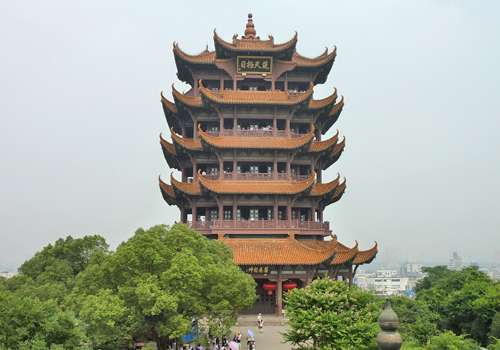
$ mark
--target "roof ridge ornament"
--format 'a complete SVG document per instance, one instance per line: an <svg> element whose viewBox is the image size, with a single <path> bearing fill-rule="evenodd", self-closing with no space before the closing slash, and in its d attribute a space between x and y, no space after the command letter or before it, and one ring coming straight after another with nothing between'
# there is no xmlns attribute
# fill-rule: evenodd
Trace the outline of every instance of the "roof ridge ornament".
<svg viewBox="0 0 500 350"><path fill-rule="evenodd" d="M253 23L252 15L250 12L248 15L248 21L246 25L246 29L244 33L246 35L242 36L242 39L250 39L259 40L261 39L257 36L256 35L255 25ZM234 36L233 39L234 41Z"/></svg>

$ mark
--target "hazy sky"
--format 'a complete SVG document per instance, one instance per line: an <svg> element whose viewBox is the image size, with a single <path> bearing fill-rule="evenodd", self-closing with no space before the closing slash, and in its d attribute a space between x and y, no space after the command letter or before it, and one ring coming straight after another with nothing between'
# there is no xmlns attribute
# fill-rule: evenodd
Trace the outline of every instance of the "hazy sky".
<svg viewBox="0 0 500 350"><path fill-rule="evenodd" d="M226 40L244 32L248 12L253 13L256 32L263 38L273 34L276 43L288 41L298 31L298 53L312 58L337 45L337 57L326 84L315 87L315 99L331 94L335 86L345 98L346 106L327 138L338 130L347 137L344 155L323 176L324 181L335 178L337 172L347 178L347 190L342 200L328 207L325 216L341 242L352 247L357 239L361 249L369 249L377 239L382 261L387 248L397 248L402 260L446 260L457 250L466 260L493 261L494 251L500 251L500 120L500 1L464 1L250 1L4 1L0 4L0 265L15 267L60 237L100 234L114 247L131 236L136 229L162 223L170 224L179 219L179 210L164 203L158 187L158 174L168 181L170 171L159 146L159 133L170 136L159 99L161 90L170 101L172 82L180 92L188 88L177 80L172 44L175 40L186 53L196 54L213 45L213 29Z"/></svg>

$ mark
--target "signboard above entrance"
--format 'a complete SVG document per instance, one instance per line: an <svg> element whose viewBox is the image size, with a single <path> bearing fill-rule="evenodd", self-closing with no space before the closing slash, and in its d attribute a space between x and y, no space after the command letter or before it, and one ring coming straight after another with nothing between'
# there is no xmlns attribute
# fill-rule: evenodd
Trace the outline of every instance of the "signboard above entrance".
<svg viewBox="0 0 500 350"><path fill-rule="evenodd" d="M273 57L257 56L237 56L237 74L272 74Z"/></svg>

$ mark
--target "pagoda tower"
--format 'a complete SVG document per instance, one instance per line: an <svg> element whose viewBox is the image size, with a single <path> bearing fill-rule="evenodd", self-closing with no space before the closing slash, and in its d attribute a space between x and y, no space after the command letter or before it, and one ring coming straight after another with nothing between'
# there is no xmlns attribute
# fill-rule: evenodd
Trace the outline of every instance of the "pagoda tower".
<svg viewBox="0 0 500 350"><path fill-rule="evenodd" d="M346 188L346 181L339 176L323 183L322 173L339 159L344 149L346 139L339 140L339 132L327 140L321 138L338 119L344 105L343 97L339 99L335 88L331 95L322 99L313 99L314 85L325 83L336 56L336 48L315 58L303 57L296 52L297 32L287 43L275 44L272 36L263 41L258 36L250 13L244 34L241 38L234 34L231 43L221 39L214 30L215 51L206 50L197 55L187 55L174 43L173 50L179 79L192 87L184 94L172 87L173 103L161 95L161 101L171 134L172 143L160 136L160 143L168 165L182 172L178 180L171 174L170 185L159 179L161 192L166 203L180 207L180 221L212 239L220 240L233 249L235 262L256 280L259 298L249 312L282 313L281 299L284 290L307 285L311 279L324 276L346 280L351 286L358 266L372 261L378 252L377 245L366 251L360 251L357 244L350 248L339 242L322 215L325 207L340 200Z"/></svg>

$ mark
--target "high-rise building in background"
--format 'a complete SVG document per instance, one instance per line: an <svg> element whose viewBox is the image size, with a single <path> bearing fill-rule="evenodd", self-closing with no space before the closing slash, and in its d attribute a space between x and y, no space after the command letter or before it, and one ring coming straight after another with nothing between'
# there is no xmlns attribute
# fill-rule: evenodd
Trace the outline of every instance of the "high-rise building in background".
<svg viewBox="0 0 500 350"><path fill-rule="evenodd" d="M461 270L462 268L462 260L460 256L459 256L457 252L453 252L453 258L449 260L448 269L453 270Z"/></svg>
<svg viewBox="0 0 500 350"><path fill-rule="evenodd" d="M169 166L181 172L180 179L170 178L170 185L160 180L160 188L166 203L180 207L180 220L209 238L222 241L234 250L234 261L257 281L259 298L250 312L281 313L283 290L306 286L311 279L327 275L352 282L358 266L372 261L378 252L377 246L365 251L358 251L358 245L349 248L338 242L323 214L325 207L338 201L345 191L346 183L340 176L328 182L323 182L322 173L336 162L344 150L345 140L339 140L338 132L326 140L321 139L338 119L344 105L343 98L339 101L337 91L323 99L313 100L313 86L325 83L336 56L336 49L311 59L296 53L297 34L287 42L277 45L271 35L267 41L257 37L251 14L243 37L234 36L231 42L224 41L214 30L214 51L206 50L197 55L187 55L174 43L174 55L179 79L193 87L183 94L173 88L173 103L161 96L167 122L171 130L172 144L161 137L160 143Z"/></svg>

